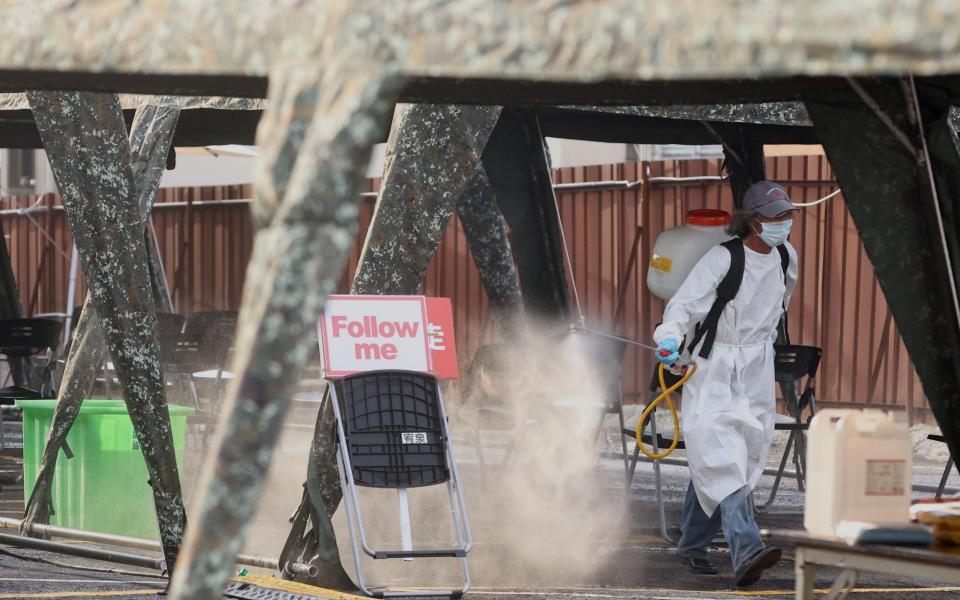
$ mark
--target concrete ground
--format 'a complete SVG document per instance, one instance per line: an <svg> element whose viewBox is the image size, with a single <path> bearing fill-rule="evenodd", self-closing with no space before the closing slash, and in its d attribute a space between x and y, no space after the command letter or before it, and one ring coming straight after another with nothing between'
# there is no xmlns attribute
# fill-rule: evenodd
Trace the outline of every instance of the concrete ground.
<svg viewBox="0 0 960 600"><path fill-rule="evenodd" d="M512 441L508 434L484 434L484 468L480 468L475 437L454 429L477 546L470 556L475 585L469 597L487 600L563 600L567 598L718 599L741 595L793 598L794 568L791 548L785 547L785 559L749 590L739 590L732 586L728 551L719 539L712 553L722 572L717 576L694 576L680 564L671 545L660 538L651 465L641 463L628 493L624 486L623 462L609 456L619 443L614 434L600 440L599 457L590 461L591 478L570 489L550 486L550 479L527 481L539 495L526 511L517 509L516 485L508 490L503 468L497 466ZM157 595L166 581L143 570L0 545L0 600L19 598L135 598ZM246 551L273 556L284 539L287 518L298 497L316 404L301 401L290 416L268 485L272 495L253 523ZM883 574L865 574L859 582L855 598L914 599L960 598L960 588ZM772 529L802 529L803 496L794 480L786 480L773 507L759 517L761 526ZM688 480L685 467L663 466L663 484L670 535L676 537L680 506ZM937 485L943 466L936 447L918 442L914 478L916 484ZM374 572L374 580L397 586L416 585L424 560L390 571ZM0 494L0 516L19 518L22 514L23 491L20 485L7 483ZM16 461L4 459L0 461L0 480L10 481L20 467ZM817 588L828 588L838 570L825 569L818 572ZM414 515L415 531L420 524L449 518L431 507L424 520ZM350 547L341 514L335 520L342 552ZM767 498L774 478L764 476L756 493L758 500ZM779 459L784 439L779 439L771 455L771 465ZM184 475L189 494L195 469L188 466ZM373 521L370 527L375 533L393 531ZM301 588L300 593L335 597L322 591ZM555 465L558 473L568 466L558 454ZM341 553L346 565L351 563L347 552ZM949 485L960 484L954 473ZM394 518L396 509L387 509L388 516ZM540 470L551 471L548 463Z"/></svg>

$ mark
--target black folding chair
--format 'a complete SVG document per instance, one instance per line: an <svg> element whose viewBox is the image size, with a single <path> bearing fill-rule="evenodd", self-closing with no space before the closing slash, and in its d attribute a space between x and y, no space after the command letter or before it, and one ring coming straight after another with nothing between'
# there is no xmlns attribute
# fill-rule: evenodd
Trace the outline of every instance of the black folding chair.
<svg viewBox="0 0 960 600"><path fill-rule="evenodd" d="M568 337L576 336L577 345L585 360L591 361L590 367L602 386L603 416L617 414L619 427L618 431L622 432L626 428L623 407L622 378L624 358L628 345L626 341L609 336L605 334L584 329L575 329L559 338L559 343L564 343ZM619 435L625 472L625 476L629 477L629 467L626 441L623 435ZM597 437L605 433L605 419L600 420Z"/></svg>
<svg viewBox="0 0 960 600"><path fill-rule="evenodd" d="M203 336L211 334L216 334L233 339L237 325L238 311L204 311L196 312L186 317L182 327L183 333L190 335Z"/></svg>
<svg viewBox="0 0 960 600"><path fill-rule="evenodd" d="M523 416L511 407L500 407L493 404L494 399L479 391L483 386L479 380L483 377L506 380L515 368L511 363L511 354L503 344L479 347L465 379L468 403L477 406L478 430L474 434L479 461L482 467L486 466L480 426L486 431L502 431L515 433L506 449L502 465L508 465L514 456L523 451L518 446L518 437L521 443L536 443L521 427ZM571 336L576 336L577 346L585 360L590 362L593 375L602 383L602 416L615 413L618 417L620 431L625 427L621 380L623 364L627 343L604 334L582 329L560 333L555 337L557 345L566 343ZM620 436L625 475L628 471L627 450L626 441ZM600 419L594 439L604 434L604 419ZM565 405L559 402L552 405L561 411Z"/></svg>
<svg viewBox="0 0 960 600"><path fill-rule="evenodd" d="M460 597L469 590L470 582L467 555L472 546L472 538L459 476L448 429L448 421L437 379L427 374L402 371L372 371L330 381L331 400L337 424L338 440L337 459L359 588L370 597ZM452 558L460 561L464 579L463 588L450 590L369 590L363 575L360 550L373 559ZM456 543L446 548L414 549L409 513L408 488L447 484ZM400 509L401 549L373 550L367 540L357 486L396 490Z"/></svg>
<svg viewBox="0 0 960 600"><path fill-rule="evenodd" d="M39 376L39 390L17 385L0 388L0 450L6 446L5 434L4 413L7 407L13 406L16 400L56 397L55 384L52 377L52 371L56 361L56 350L59 344L62 324L56 320L46 319L9 319L0 321L0 353L10 359L28 359L47 351L49 355L46 363Z"/></svg>
<svg viewBox="0 0 960 600"><path fill-rule="evenodd" d="M492 344L478 347L467 370L461 386L464 396L463 406L474 407L476 411L475 430L466 433L473 440L480 469L481 477L485 477L486 461L483 431L512 432L517 430L520 420L513 407L503 406L501 402L504 396L496 390L488 390L490 386L506 380L511 368L510 359L511 354L506 344ZM512 443L507 449L505 461L509 459L512 449Z"/></svg>
<svg viewBox="0 0 960 600"><path fill-rule="evenodd" d="M952 456L947 460L935 497L939 501L943 494L949 477L954 465L954 462ZM940 434L929 434L927 437L928 440L946 443L945 437Z"/></svg>
<svg viewBox="0 0 960 600"><path fill-rule="evenodd" d="M644 443L650 445L654 454L658 454L661 449L670 447L675 440L671 437L665 437L657 432L656 423L656 412L660 406L656 406L651 412L645 426L649 426L649 433L640 432L640 440ZM655 490L659 524L661 535L668 543L674 541L667 532L667 528L662 486L661 460L652 460L654 471ZM627 477L626 484L628 493L630 491L637 464L640 459L641 449L636 443L627 468ZM648 403L653 402L661 391L659 376L659 363L655 364L648 392ZM625 428L621 417L621 436L625 449L627 436L634 441L638 438L635 428ZM665 371L665 382L668 388L672 386L680 380L681 376ZM682 439L677 442L676 450L685 449L685 444ZM682 387L674 392L679 395L682 391ZM624 455L626 459L626 449Z"/></svg>
<svg viewBox="0 0 960 600"><path fill-rule="evenodd" d="M194 370L192 376L193 380L213 384L213 406L218 408L223 398L224 386L224 379L232 378L232 374L225 371L227 361L234 347L238 315L237 311L204 311L193 313L187 317L183 326L184 335L202 339L212 336L219 336L219 345L212 361L212 367Z"/></svg>
<svg viewBox="0 0 960 600"><path fill-rule="evenodd" d="M159 335L160 358L165 377L183 385L192 384L192 374L199 371L215 370L222 375L231 341L228 337L213 332L202 336L184 333L169 333ZM196 403L196 397L192 390L185 390L190 401Z"/></svg>
<svg viewBox="0 0 960 600"><path fill-rule="evenodd" d="M822 349L810 346L792 345L775 345L775 378L780 387L788 421L775 423L775 430L791 432L782 456L769 498L758 510L766 510L772 505L776 498L786 465L793 447L793 461L795 466L798 489L804 490L806 446L805 432L809 427L809 422L816 413L814 385L817 371L822 357ZM808 409L810 415L805 419L802 414ZM804 389L800 392L801 383Z"/></svg>

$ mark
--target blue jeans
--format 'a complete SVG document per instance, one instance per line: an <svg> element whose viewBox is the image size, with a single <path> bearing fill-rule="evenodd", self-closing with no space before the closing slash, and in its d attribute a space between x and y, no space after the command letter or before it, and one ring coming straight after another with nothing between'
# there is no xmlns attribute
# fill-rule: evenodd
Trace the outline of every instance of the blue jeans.
<svg viewBox="0 0 960 600"><path fill-rule="evenodd" d="M702 509L691 481L687 491L682 515L681 536L678 546L678 554L682 557L706 558L710 542L722 528L725 538L730 549L734 571L766 546L761 539L759 529L754 517L754 510L751 490L746 486L726 497L709 518Z"/></svg>

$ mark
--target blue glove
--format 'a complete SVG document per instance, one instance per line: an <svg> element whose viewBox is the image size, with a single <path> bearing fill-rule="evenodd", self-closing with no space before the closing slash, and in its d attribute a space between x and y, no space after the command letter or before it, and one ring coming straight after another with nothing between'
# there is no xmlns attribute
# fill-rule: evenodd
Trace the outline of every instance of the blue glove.
<svg viewBox="0 0 960 600"><path fill-rule="evenodd" d="M673 339L667 339L662 342L659 345L656 352L656 357L659 362L667 366L671 366L680 359L678 351L679 347L679 343Z"/></svg>

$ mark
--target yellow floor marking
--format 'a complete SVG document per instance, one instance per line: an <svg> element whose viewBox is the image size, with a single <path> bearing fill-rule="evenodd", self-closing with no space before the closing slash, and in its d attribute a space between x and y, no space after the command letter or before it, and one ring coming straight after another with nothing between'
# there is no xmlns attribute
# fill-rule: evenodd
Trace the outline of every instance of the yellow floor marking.
<svg viewBox="0 0 960 600"><path fill-rule="evenodd" d="M16 593L10 594L0 594L0 600L48 599L61 598L97 597L108 596L118 597L129 596L158 596L159 589L148 589L119 591L76 591L20 594Z"/></svg>
<svg viewBox="0 0 960 600"><path fill-rule="evenodd" d="M540 590L526 590L508 587L488 586L476 586L471 588L471 592L479 594L485 593L529 595L570 594L577 594L593 592L598 593L636 593L713 594L727 596L791 596L795 595L795 590L759 590L755 591L743 590L738 591L724 590L673 589L667 588L617 588L607 587L601 588L583 587L561 588L547 588ZM953 593L960 592L960 587L905 587L903 588L857 588L850 591L852 593ZM829 589L815 589L816 594L822 595L827 594Z"/></svg>
<svg viewBox="0 0 960 600"><path fill-rule="evenodd" d="M239 583L248 583L266 588L315 596L331 600L370 600L365 596L356 595L314 586L286 580L271 576L250 574L240 577L236 577L232 580Z"/></svg>
<svg viewBox="0 0 960 600"><path fill-rule="evenodd" d="M872 593L876 594L889 593L955 593L960 591L960 587L917 587L913 588L855 588L849 591L849 593ZM783 591L779 590L760 590L753 591L713 592L719 594L743 596L791 596L795 594L794 590ZM830 591L825 588L815 590L815 594L824 595Z"/></svg>

